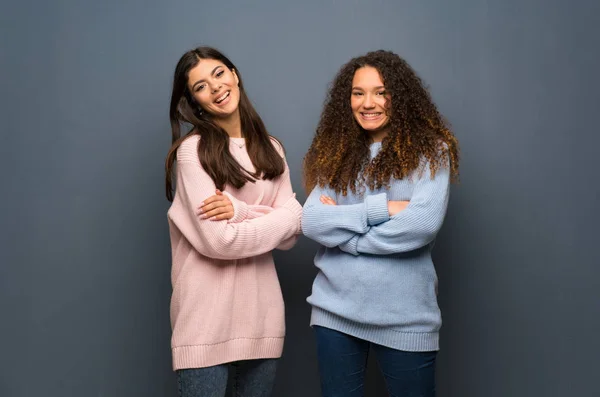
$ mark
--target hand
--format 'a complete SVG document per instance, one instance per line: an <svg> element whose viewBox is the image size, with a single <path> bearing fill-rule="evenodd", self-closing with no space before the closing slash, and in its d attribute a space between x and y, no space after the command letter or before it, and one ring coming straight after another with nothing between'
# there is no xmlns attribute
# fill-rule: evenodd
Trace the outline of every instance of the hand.
<svg viewBox="0 0 600 397"><path fill-rule="evenodd" d="M323 204L330 205L337 205L335 201L330 197L329 196L322 195L320 196L320 200Z"/></svg>
<svg viewBox="0 0 600 397"><path fill-rule="evenodd" d="M390 216L393 216L405 209L409 204L411 202L407 201L388 201L388 211Z"/></svg>
<svg viewBox="0 0 600 397"><path fill-rule="evenodd" d="M228 220L234 217L234 212L233 206L228 196L224 194L219 190L217 188L216 194L206 199L198 209L197 215L200 215L200 219L208 219L212 221L219 220Z"/></svg>

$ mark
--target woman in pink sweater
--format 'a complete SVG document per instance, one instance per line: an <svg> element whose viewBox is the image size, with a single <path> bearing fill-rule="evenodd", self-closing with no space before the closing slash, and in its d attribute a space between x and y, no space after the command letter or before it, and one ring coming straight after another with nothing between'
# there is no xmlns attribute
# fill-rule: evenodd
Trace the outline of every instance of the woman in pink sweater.
<svg viewBox="0 0 600 397"><path fill-rule="evenodd" d="M176 66L170 108L172 143L166 162L166 194L172 203L168 215L172 253L172 287L171 314L173 367L177 374L180 397L224 397L229 371L234 371L233 383L238 397L270 396L273 385L277 358L281 356L285 332L283 300L271 252L274 248L289 249L294 245L299 234L302 209L292 190L289 173L281 144L270 136L246 95L238 69L220 52L207 46L185 52ZM180 131L182 124L191 125L190 131L182 137Z"/></svg>

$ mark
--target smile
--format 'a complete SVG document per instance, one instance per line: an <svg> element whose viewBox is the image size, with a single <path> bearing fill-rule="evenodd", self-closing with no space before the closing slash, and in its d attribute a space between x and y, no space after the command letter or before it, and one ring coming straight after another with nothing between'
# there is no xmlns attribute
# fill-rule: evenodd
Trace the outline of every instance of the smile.
<svg viewBox="0 0 600 397"><path fill-rule="evenodd" d="M369 113L361 112L361 117L366 120L375 120L379 119L382 115L382 113L380 112L373 112Z"/></svg>
<svg viewBox="0 0 600 397"><path fill-rule="evenodd" d="M215 103L220 104L222 104L230 95L230 91L226 91L224 94L215 100Z"/></svg>

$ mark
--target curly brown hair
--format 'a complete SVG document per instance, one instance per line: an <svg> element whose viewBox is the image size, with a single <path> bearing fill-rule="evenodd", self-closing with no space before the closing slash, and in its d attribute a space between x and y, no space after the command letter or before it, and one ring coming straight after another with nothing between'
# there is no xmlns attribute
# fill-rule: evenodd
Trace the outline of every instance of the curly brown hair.
<svg viewBox="0 0 600 397"><path fill-rule="evenodd" d="M439 112L422 80L404 59L391 51L377 50L352 59L338 72L330 88L313 141L304 159L303 170L303 181L306 191L310 192L316 185L329 187L345 196L349 189L354 193L366 186L375 189L388 186L391 179L403 179L428 161L432 179L440 168L450 166L451 181L458 181L459 155L458 142L447 123ZM390 99L389 114L390 132L382 142L382 148L376 157L370 162L370 138L354 118L351 107L352 82L356 70L369 65L378 70Z"/></svg>

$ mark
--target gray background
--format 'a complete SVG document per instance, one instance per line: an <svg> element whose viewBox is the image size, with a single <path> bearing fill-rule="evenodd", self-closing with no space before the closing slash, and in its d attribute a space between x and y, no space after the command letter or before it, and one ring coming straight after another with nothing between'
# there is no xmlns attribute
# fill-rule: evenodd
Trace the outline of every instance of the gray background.
<svg viewBox="0 0 600 397"><path fill-rule="evenodd" d="M327 86L338 68L351 57L376 48L392 49L406 58L430 85L437 104L453 125L462 147L462 183L454 188L447 220L438 240L435 256L440 279L440 302L444 317L438 366L439 397L598 396L600 313L600 260L598 252L598 120L600 7L598 1L506 0L493 2L468 0L402 1L142 1L59 1L26 0L1 3L0 36L2 217L0 257L0 396L96 397L175 396L169 346L170 259L163 177L164 158L170 143L168 107L172 74L177 59L185 50L204 43L220 48L239 66L251 97L271 132L286 143L293 181L301 200L300 163L314 132ZM304 238L293 251L276 255L287 311L288 334L275 396L317 396L319 390L313 336L308 326L309 308L306 301L315 272L311 259L317 246ZM367 396L384 395L380 377L371 365Z"/></svg>

